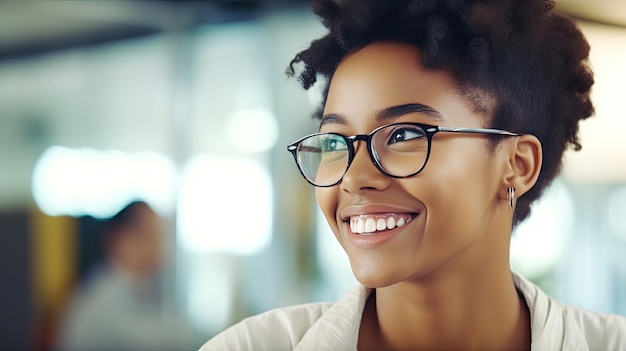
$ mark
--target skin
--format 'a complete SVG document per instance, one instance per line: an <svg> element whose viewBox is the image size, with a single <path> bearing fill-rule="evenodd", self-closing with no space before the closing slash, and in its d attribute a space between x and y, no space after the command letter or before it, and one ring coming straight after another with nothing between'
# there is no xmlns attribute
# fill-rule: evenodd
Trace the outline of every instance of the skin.
<svg viewBox="0 0 626 351"><path fill-rule="evenodd" d="M376 289L366 303L359 334L359 349L466 349L530 349L530 325L528 308L517 292L510 273L509 255L512 215L507 203L507 188L513 186L518 197L535 184L541 164L541 143L532 135L505 138L493 152L489 151L486 136L473 134L440 133L435 135L429 160L422 172L410 178L398 179L383 175L374 166L363 142L357 142L355 159L340 184L327 188L315 188L318 203L337 239L348 255L356 278L364 285ZM488 127L488 119L473 110L467 100L458 94L457 84L448 72L425 70L421 65L421 53L417 47L397 43L373 43L345 57L332 77L320 130L348 135L367 134L377 127L396 122L418 122L443 126L468 127ZM367 247L357 244L345 215L383 212L410 213L416 217L388 240ZM409 113L382 120L376 114L389 107L417 102L429 106L441 114L438 118L422 113Z"/></svg>

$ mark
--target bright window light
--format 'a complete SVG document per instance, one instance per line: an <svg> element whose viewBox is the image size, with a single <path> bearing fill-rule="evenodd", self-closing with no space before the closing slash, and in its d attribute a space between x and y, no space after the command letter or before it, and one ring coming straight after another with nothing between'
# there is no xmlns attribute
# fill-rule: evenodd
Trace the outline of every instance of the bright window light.
<svg viewBox="0 0 626 351"><path fill-rule="evenodd" d="M626 242L626 216L623 214L626 214L626 186L619 186L611 191L609 195L608 208L608 223L611 234L617 238Z"/></svg>
<svg viewBox="0 0 626 351"><path fill-rule="evenodd" d="M529 278L539 277L556 266L563 254L574 227L575 216L574 201L569 189L560 179L556 179L545 191L541 198L532 205L531 215L515 229L515 233L511 242L511 264L514 269Z"/></svg>
<svg viewBox="0 0 626 351"><path fill-rule="evenodd" d="M185 269L189 276L189 284L185 300L187 313L196 328L214 333L218 332L227 327L231 319L237 299L238 276L236 266L232 258L225 255L187 255L194 260Z"/></svg>
<svg viewBox="0 0 626 351"><path fill-rule="evenodd" d="M626 178L626 153L620 151L626 149L626 139L623 132L626 128L623 104L624 91L623 87L626 80L626 29L617 27L582 22L581 26L591 46L590 60L594 74L594 84L592 90L592 99L595 110L595 116L582 122L579 135L582 146L581 151L568 150L565 155L563 173L566 179L574 183L622 183Z"/></svg>
<svg viewBox="0 0 626 351"><path fill-rule="evenodd" d="M317 258L325 280L323 286L330 286L332 289L325 289L325 291L320 293L319 300L335 300L339 298L349 289L358 283L352 271L349 259L346 253L337 240L321 210L317 206L316 216L317 236L316 234L317 250Z"/></svg>
<svg viewBox="0 0 626 351"><path fill-rule="evenodd" d="M277 121L274 115L265 109L242 109L237 111L228 119L227 132L229 142L236 148L248 152L264 152L269 150L275 145L278 138L279 129Z"/></svg>
<svg viewBox="0 0 626 351"><path fill-rule="evenodd" d="M173 208L175 197L175 184L176 172L173 162L166 156L150 152L128 153L120 151L106 151L90 149L75 149L58 146L51 146L41 155L34 168L32 182L32 189L35 202L44 213L53 216L66 215L75 216L90 215L97 218L106 218L112 216L131 201L139 199L146 201L159 213L164 214Z"/></svg>
<svg viewBox="0 0 626 351"><path fill-rule="evenodd" d="M271 238L273 203L271 178L266 168L259 163L246 158L232 158L204 155L198 155L190 159L183 172L178 211L178 222L181 246L191 252L224 252L238 254L251 254L264 248L269 242Z"/></svg>

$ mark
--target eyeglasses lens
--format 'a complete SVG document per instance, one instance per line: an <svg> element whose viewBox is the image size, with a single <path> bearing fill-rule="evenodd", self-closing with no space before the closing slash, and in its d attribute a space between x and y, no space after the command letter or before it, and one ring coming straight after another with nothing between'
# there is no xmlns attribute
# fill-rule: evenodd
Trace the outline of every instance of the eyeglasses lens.
<svg viewBox="0 0 626 351"><path fill-rule="evenodd" d="M372 138L372 146L373 152L381 168L390 175L397 177L404 177L412 175L418 172L423 166L427 158L429 145L426 132L418 126L406 124L388 126L377 131Z"/></svg>
<svg viewBox="0 0 626 351"><path fill-rule="evenodd" d="M349 151L346 139L342 135L326 133L314 135L302 141L297 148L298 162L302 172L309 181L318 186L325 186L333 184L339 181L347 169L349 158Z"/></svg>
<svg viewBox="0 0 626 351"><path fill-rule="evenodd" d="M422 168L427 158L429 145L427 136L424 130L418 126L407 124L398 124L388 126L378 130L372 135L371 144L373 161L388 174L397 177L403 177L415 174ZM349 141L341 135L330 133L312 135L298 144L297 153L298 165L306 178L312 183L318 186L328 186L339 182L344 175L349 165L350 155Z"/></svg>

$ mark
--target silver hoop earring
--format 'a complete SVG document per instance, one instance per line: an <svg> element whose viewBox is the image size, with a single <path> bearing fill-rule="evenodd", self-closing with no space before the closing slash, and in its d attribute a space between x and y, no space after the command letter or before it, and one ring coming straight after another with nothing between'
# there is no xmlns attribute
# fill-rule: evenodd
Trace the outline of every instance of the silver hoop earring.
<svg viewBox="0 0 626 351"><path fill-rule="evenodd" d="M513 212L515 208L516 202L515 192L515 188L513 187L509 187L508 190L508 198L509 208L511 212Z"/></svg>

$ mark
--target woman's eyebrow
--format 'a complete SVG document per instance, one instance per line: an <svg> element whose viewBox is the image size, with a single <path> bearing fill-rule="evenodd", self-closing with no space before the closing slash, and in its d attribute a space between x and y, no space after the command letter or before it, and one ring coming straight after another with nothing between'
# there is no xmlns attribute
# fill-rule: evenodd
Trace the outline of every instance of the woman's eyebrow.
<svg viewBox="0 0 626 351"><path fill-rule="evenodd" d="M342 115L338 114L330 113L332 114L327 114L322 117L321 120L320 124L320 128L324 125L329 123L333 123L346 124L345 118Z"/></svg>
<svg viewBox="0 0 626 351"><path fill-rule="evenodd" d="M376 120L380 122L412 113L420 113L428 116L438 121L446 120L445 119L442 114L430 106L418 103L411 103L407 104L399 105L388 107L376 113ZM320 123L320 128L324 125L330 123L347 124L346 120L343 115L339 114L331 113L323 116Z"/></svg>
<svg viewBox="0 0 626 351"><path fill-rule="evenodd" d="M417 103L410 103L408 104L398 105L389 107L384 109L380 111L376 114L376 118L379 122L398 117L408 114L413 113L419 113L424 114L436 120L440 121L445 119L442 114L433 108L429 106L423 104Z"/></svg>

